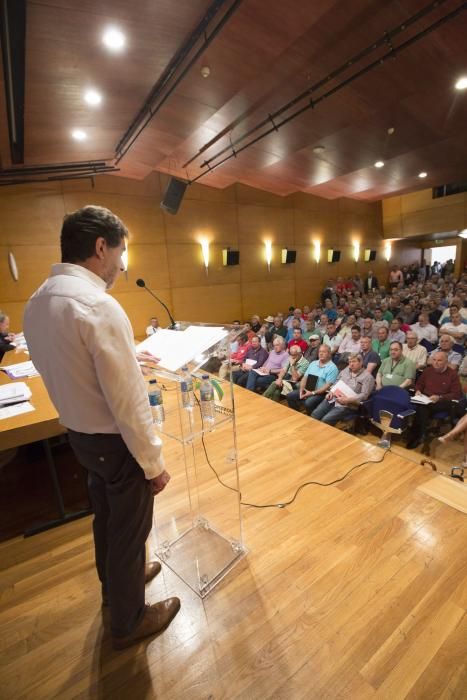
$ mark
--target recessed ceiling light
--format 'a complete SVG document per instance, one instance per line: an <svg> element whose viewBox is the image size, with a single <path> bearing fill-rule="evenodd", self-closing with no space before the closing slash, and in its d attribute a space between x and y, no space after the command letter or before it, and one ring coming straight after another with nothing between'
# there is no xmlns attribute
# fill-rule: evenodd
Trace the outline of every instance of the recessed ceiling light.
<svg viewBox="0 0 467 700"><path fill-rule="evenodd" d="M321 154L325 151L325 147L321 145L318 145L313 148L313 153L317 154L317 155Z"/></svg>
<svg viewBox="0 0 467 700"><path fill-rule="evenodd" d="M379 160L374 163L374 167L379 168L380 168L384 167L384 162L380 160Z"/></svg>
<svg viewBox="0 0 467 700"><path fill-rule="evenodd" d="M418 177L422 179L427 177L427 172L423 171L418 174Z"/></svg>
<svg viewBox="0 0 467 700"><path fill-rule="evenodd" d="M387 129L388 136L389 135L393 135L395 132L395 128L393 127L391 127Z"/></svg>
<svg viewBox="0 0 467 700"><path fill-rule="evenodd" d="M87 89L84 94L84 99L87 104L91 106L96 106L100 105L102 101L102 97L100 93L94 89Z"/></svg>
<svg viewBox="0 0 467 700"><path fill-rule="evenodd" d="M80 129L74 129L71 133L72 138L77 141L81 142L86 140L87 138L87 133Z"/></svg>
<svg viewBox="0 0 467 700"><path fill-rule="evenodd" d="M105 46L110 50L115 51L119 51L123 49L126 43L126 38L124 34L119 29L115 28L108 28L104 33L102 39Z"/></svg>
<svg viewBox="0 0 467 700"><path fill-rule="evenodd" d="M458 90L463 90L467 88L467 76L462 76L457 80L455 84L455 88Z"/></svg>

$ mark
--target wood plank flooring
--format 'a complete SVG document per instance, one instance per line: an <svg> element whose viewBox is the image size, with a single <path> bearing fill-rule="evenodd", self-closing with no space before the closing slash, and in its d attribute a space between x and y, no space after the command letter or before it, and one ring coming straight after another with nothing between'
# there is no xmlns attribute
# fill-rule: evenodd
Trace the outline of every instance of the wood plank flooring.
<svg viewBox="0 0 467 700"><path fill-rule="evenodd" d="M467 698L467 516L416 490L433 476L431 471L390 452L382 463L363 466L344 481L328 488L309 486L302 491L293 505L283 509L242 508L245 540L250 553L203 602L167 568L147 589L149 602L176 594L182 599L182 611L161 637L122 652L113 652L100 607L100 592L94 569L90 518L25 540L18 538L0 544L0 697L6 700L81 699L286 700L335 699ZM304 480L332 481L359 462L381 458L380 448L240 389L237 393L238 428L242 497L250 503L271 503L286 501ZM156 507L175 510L183 489L175 473L173 486L156 500ZM218 484L204 483L206 502L221 521L224 508ZM209 451L222 450L215 432L206 441ZM177 464L170 465L170 446L167 450L169 469L176 473Z"/></svg>

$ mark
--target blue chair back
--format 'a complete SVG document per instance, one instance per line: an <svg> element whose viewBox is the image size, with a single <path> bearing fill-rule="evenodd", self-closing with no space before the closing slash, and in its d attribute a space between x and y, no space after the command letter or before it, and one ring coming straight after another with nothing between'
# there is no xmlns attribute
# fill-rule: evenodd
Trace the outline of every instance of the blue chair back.
<svg viewBox="0 0 467 700"><path fill-rule="evenodd" d="M393 428L402 428L404 421L397 415L413 408L410 401L410 395L406 390L396 386L386 386L375 392L372 398L371 417L375 420L379 422L380 418L379 413L381 409L391 412L394 415L389 426Z"/></svg>
<svg viewBox="0 0 467 700"><path fill-rule="evenodd" d="M428 353L432 352L435 348L436 346L424 338L422 338L419 342L420 345L426 348L426 349Z"/></svg>

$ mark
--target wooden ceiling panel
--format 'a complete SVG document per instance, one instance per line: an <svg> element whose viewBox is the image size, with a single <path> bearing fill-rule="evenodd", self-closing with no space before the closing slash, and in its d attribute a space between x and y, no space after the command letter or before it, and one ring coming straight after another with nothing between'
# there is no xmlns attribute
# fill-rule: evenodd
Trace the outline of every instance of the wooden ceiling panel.
<svg viewBox="0 0 467 700"><path fill-rule="evenodd" d="M239 182L284 196L298 190L329 198L344 196L372 200L421 186L413 172L423 168L430 173L423 186L467 179L466 137L467 93L456 93L452 86L459 75L467 74L466 11L329 97L209 173L201 164L227 147L224 157L233 151L230 144L356 54L426 5L426 0L353 0L352 4L336 0L307 3L302 0L243 0L208 48L203 52L120 162L121 174L141 179L155 169L184 178L207 172L200 182L220 188ZM83 0L29 0L27 8L27 37L25 155L27 165L101 158L112 164L116 147L160 76L212 4L209 0ZM445 0L428 16L391 40L394 47L460 5L460 0ZM114 24L127 34L127 48L119 54L108 53L101 44L102 31ZM389 43L312 94L315 99L390 48ZM84 88L93 86L103 92L104 101L97 110L83 105ZM0 120L0 155L2 168L9 164L5 119ZM69 136L72 128L83 128L89 133L86 143L74 143ZM304 99L274 119L274 125L307 103ZM208 65L212 74L206 79L199 74L202 65ZM373 161L382 158L387 166L375 171ZM312 149L321 144L326 150L317 156ZM0 97L0 118L4 112L3 93ZM389 137L387 128L394 127L395 133ZM235 149L241 148L248 140L242 140Z"/></svg>

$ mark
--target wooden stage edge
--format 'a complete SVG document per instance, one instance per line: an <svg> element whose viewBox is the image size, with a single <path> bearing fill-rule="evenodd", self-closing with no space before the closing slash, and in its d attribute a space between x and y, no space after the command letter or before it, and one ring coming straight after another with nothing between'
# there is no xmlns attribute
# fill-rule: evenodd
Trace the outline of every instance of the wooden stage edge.
<svg viewBox="0 0 467 700"><path fill-rule="evenodd" d="M150 698L284 700L387 698L466 698L467 682L466 642L467 636L467 516L417 489L432 477L432 472L389 452L382 463L365 466L334 487L306 487L291 507L280 509L243 508L245 541L250 553L203 602L166 567L147 589L149 603L176 594L182 599L182 611L161 637L122 652L113 652L100 609L99 587L94 570L90 517L28 539L14 539L0 545L0 631L1 697L7 699ZM365 459L379 459L381 449L244 390L236 390L238 442L243 500L256 503L280 502L290 498L298 485L307 480L330 481ZM175 499L168 491L159 499Z"/></svg>

